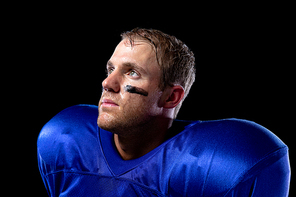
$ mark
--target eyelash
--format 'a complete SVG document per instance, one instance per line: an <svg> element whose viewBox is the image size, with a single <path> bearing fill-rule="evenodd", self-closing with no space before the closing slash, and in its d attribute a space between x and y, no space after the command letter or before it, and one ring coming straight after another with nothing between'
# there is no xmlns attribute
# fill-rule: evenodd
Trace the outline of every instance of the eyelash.
<svg viewBox="0 0 296 197"><path fill-rule="evenodd" d="M106 71L107 76L109 76L114 70L114 68L107 68Z"/></svg>
<svg viewBox="0 0 296 197"><path fill-rule="evenodd" d="M128 72L128 76L129 75L133 77L139 77L141 75L137 74L139 73L134 70L132 70ZM132 76L131 73L133 73L137 75L138 76Z"/></svg>
<svg viewBox="0 0 296 197"><path fill-rule="evenodd" d="M139 77L140 75L137 71L133 70L131 70L127 72L127 75L129 75L133 77ZM107 68L106 71L107 76L109 76L114 70L114 68ZM131 73L133 73L137 75L138 76L132 76Z"/></svg>

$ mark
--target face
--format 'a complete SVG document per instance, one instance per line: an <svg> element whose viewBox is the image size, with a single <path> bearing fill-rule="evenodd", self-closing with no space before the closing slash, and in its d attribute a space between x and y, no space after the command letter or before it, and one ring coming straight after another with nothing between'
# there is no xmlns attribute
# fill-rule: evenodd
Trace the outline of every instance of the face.
<svg viewBox="0 0 296 197"><path fill-rule="evenodd" d="M162 114L162 107L160 106L162 93L159 88L160 76L160 69L157 63L155 53L152 49L151 45L142 41L136 41L132 47L131 46L129 41L125 39L119 43L107 64L108 77L102 82L103 90L99 104L99 109L98 126L103 129L122 135L126 134L129 135L129 131L140 127L144 125L148 125L153 119Z"/></svg>

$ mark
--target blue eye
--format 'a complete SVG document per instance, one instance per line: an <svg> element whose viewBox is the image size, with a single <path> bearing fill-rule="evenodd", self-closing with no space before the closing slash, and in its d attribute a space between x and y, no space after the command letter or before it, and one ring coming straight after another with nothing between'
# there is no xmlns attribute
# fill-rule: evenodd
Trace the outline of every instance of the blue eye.
<svg viewBox="0 0 296 197"><path fill-rule="evenodd" d="M133 77L139 77L139 76L136 71L133 70L129 72L128 75L132 76Z"/></svg>
<svg viewBox="0 0 296 197"><path fill-rule="evenodd" d="M108 68L107 71L106 70L108 77L114 70L114 68Z"/></svg>

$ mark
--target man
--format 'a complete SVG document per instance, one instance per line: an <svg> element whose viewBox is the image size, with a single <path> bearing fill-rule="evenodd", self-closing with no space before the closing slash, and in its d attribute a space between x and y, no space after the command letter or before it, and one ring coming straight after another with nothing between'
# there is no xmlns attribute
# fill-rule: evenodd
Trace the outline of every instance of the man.
<svg viewBox="0 0 296 197"><path fill-rule="evenodd" d="M102 82L103 90L98 106L80 105L68 108L59 113L44 126L38 138L38 159L40 172L49 195L54 196L249 196L288 196L290 171L287 146L278 138L267 129L253 122L236 119L230 119L211 121L179 121L175 119L183 101L186 97L195 79L194 56L187 46L176 38L157 30L137 29L122 34L122 39L107 63L107 78Z"/></svg>

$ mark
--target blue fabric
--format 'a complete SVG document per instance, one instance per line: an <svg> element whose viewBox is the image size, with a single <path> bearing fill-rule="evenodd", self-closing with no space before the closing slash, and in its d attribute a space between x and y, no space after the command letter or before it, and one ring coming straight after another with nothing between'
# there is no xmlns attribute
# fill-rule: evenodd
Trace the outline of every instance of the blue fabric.
<svg viewBox="0 0 296 197"><path fill-rule="evenodd" d="M147 154L135 160L122 160L115 147L112 133L98 128L97 123L98 110L97 106L85 105L79 105L65 109L54 117L45 125L40 133L37 144L39 169L49 196L138 196L222 196L226 197L235 196L245 197L288 196L290 176L290 170L287 146L277 137L267 129L253 122L236 119L230 119L211 121L201 121L189 122L175 121L173 125L175 132L181 127L180 132Z"/></svg>

